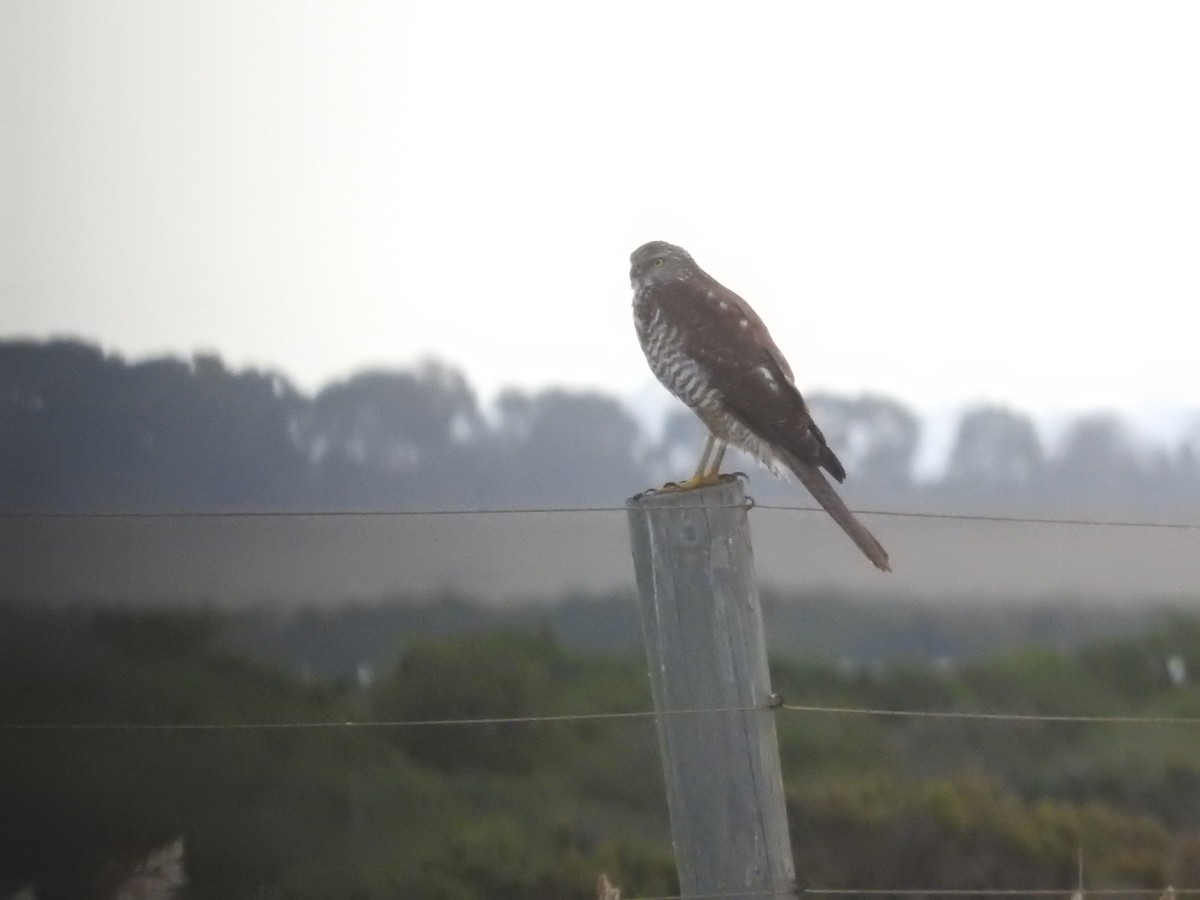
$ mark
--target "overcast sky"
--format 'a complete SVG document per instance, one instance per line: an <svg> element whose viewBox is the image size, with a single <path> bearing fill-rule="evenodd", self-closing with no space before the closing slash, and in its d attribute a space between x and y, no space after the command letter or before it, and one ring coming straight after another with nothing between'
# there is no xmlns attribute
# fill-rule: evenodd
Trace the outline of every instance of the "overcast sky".
<svg viewBox="0 0 1200 900"><path fill-rule="evenodd" d="M0 25L0 336L81 336L133 357L216 349L232 363L276 367L307 389L366 365L402 366L432 355L461 366L486 396L500 385L592 385L633 393L649 378L631 326L628 253L646 239L672 240L756 307L791 360L802 388L886 392L926 409L985 399L1032 409L1200 407L1200 4L1179 2L814 3L306 2L299 0L2 0Z"/></svg>

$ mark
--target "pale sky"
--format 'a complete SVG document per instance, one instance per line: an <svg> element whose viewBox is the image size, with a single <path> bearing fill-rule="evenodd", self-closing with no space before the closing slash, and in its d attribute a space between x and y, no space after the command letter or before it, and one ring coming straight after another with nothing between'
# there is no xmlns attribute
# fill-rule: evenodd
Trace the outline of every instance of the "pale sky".
<svg viewBox="0 0 1200 900"><path fill-rule="evenodd" d="M1200 408L1200 3L1072 2L805 3L319 2L295 0L1 0L0 5L0 337L76 335L132 357L215 349L232 364L275 367L307 390L366 365L404 366L431 355L460 366L486 397L500 386L591 385L630 394L650 378L631 327L628 254L646 239L672 240L758 308L806 390L881 391L928 410L984 399L1027 408Z"/></svg>

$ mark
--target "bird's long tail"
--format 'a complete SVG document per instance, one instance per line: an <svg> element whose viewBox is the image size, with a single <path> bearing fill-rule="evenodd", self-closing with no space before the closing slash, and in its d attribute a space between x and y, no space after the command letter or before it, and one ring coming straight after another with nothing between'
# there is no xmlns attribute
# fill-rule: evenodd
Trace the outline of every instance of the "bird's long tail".
<svg viewBox="0 0 1200 900"><path fill-rule="evenodd" d="M791 454L785 454L784 458L790 469L816 499L876 567L883 571L891 571L887 553L879 542L854 516L819 469L803 462Z"/></svg>

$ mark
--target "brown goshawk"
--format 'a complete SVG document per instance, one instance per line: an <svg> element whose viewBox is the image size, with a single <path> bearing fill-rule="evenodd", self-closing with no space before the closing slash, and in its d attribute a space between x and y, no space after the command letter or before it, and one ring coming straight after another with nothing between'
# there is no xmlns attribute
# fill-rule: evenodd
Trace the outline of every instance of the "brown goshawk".
<svg viewBox="0 0 1200 900"><path fill-rule="evenodd" d="M698 415L710 432L695 475L675 488L687 490L716 482L724 453L729 443L749 453L779 477L797 477L878 569L890 571L888 555L875 537L853 516L820 469L842 482L847 473L819 430L794 382L791 369L760 318L744 300L703 271L683 248L656 240L640 247L630 256L634 319L639 340L652 371L663 385Z"/></svg>

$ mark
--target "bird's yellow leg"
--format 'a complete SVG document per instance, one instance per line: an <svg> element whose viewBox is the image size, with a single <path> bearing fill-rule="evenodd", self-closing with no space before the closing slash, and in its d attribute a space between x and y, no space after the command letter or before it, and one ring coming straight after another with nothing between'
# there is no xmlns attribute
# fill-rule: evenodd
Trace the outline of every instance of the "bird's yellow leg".
<svg viewBox="0 0 1200 900"><path fill-rule="evenodd" d="M689 481L694 482L700 481L704 476L707 471L709 458L713 450L716 443L715 435L710 432L707 436L705 445L702 453L695 473Z"/></svg>
<svg viewBox="0 0 1200 900"><path fill-rule="evenodd" d="M670 482L661 489L665 491L686 491L715 484L720 481L719 470L720 463L723 458L727 445L723 440L719 442L710 431L696 471L692 477L681 483ZM714 458L710 461L714 448L720 443Z"/></svg>
<svg viewBox="0 0 1200 900"><path fill-rule="evenodd" d="M725 441L719 441L715 455L711 462L709 467L705 472L704 477L707 483L714 483L720 480L720 466L728 446Z"/></svg>

